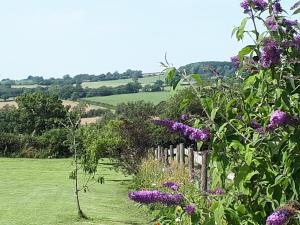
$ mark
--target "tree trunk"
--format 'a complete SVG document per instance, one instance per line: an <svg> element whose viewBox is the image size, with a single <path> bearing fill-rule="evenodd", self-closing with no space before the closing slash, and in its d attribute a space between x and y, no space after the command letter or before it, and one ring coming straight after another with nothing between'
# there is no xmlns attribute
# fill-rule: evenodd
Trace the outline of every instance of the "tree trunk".
<svg viewBox="0 0 300 225"><path fill-rule="evenodd" d="M80 205L79 195L78 182L78 163L77 152L76 141L75 134L73 131L73 138L74 156L74 160L75 166L74 172L75 182L75 188L74 186L75 191L76 201L78 216L81 218L87 219L87 218L83 212Z"/></svg>

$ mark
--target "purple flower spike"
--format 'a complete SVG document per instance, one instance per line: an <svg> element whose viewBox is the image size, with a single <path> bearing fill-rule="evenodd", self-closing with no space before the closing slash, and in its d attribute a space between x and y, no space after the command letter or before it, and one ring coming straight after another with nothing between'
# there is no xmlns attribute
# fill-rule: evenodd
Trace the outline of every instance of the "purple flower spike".
<svg viewBox="0 0 300 225"><path fill-rule="evenodd" d="M190 134L189 138L192 140L196 140L205 141L209 140L210 136L210 131L206 129L194 129L194 131Z"/></svg>
<svg viewBox="0 0 300 225"><path fill-rule="evenodd" d="M139 203L146 204L155 203L159 201L159 198L161 193L159 191L153 190L155 191L143 191L129 192L128 197L132 200Z"/></svg>
<svg viewBox="0 0 300 225"><path fill-rule="evenodd" d="M184 198L183 195L179 194L175 194L161 193L160 198L160 202L167 205L178 205L183 202Z"/></svg>
<svg viewBox="0 0 300 225"><path fill-rule="evenodd" d="M283 12L283 10L280 3L277 1L273 4L272 9L273 9L273 13L276 15L277 15Z"/></svg>
<svg viewBox="0 0 300 225"><path fill-rule="evenodd" d="M283 19L282 21L283 25L284 25L288 28L290 28L297 25L298 23L298 21L297 20L293 20Z"/></svg>
<svg viewBox="0 0 300 225"><path fill-rule="evenodd" d="M279 64L280 60L280 50L278 47L276 42L272 40L269 40L267 39L263 48L262 53L261 59L263 67L265 68L269 68L271 65L275 65Z"/></svg>
<svg viewBox="0 0 300 225"><path fill-rule="evenodd" d="M253 0L253 2L257 10L259 10L263 11L267 8L268 4L268 3L263 0Z"/></svg>
<svg viewBox="0 0 300 225"><path fill-rule="evenodd" d="M281 209L272 213L267 219L266 222L267 225L282 225L286 224L288 220L289 220L292 215L292 213L287 209L283 209L285 208Z"/></svg>
<svg viewBox="0 0 300 225"><path fill-rule="evenodd" d="M250 6L248 0L244 0L244 1L240 3L240 5L245 11L246 12L250 10Z"/></svg>
<svg viewBox="0 0 300 225"><path fill-rule="evenodd" d="M240 61L238 56L233 56L230 58L234 68L239 69L240 65Z"/></svg>
<svg viewBox="0 0 300 225"><path fill-rule="evenodd" d="M174 191L178 191L180 187L180 185L174 182L166 182L162 185L165 187L169 188Z"/></svg>
<svg viewBox="0 0 300 225"><path fill-rule="evenodd" d="M279 27L277 22L274 17L269 17L266 21L266 25L268 29L272 31L276 31L278 28Z"/></svg>
<svg viewBox="0 0 300 225"><path fill-rule="evenodd" d="M154 120L153 122L158 125L164 126L168 128L173 131L177 132L188 137L190 140L203 141L208 141L210 138L210 131L207 129L197 129L189 126L182 123L177 122L170 120Z"/></svg>
<svg viewBox="0 0 300 225"><path fill-rule="evenodd" d="M195 213L196 209L194 205L190 204L186 206L185 210L187 214L192 215Z"/></svg>
<svg viewBox="0 0 300 225"><path fill-rule="evenodd" d="M254 129L262 128L261 127L261 126L256 120L252 120L250 124L250 127Z"/></svg>
<svg viewBox="0 0 300 225"><path fill-rule="evenodd" d="M161 203L167 205L178 205L183 202L184 199L182 195L180 194L170 194L162 192L155 190L151 191L143 191L129 192L128 196L129 198L130 199L136 202L144 204L157 203Z"/></svg>
<svg viewBox="0 0 300 225"><path fill-rule="evenodd" d="M189 119L189 115L187 114L182 114L181 116L181 120L184 121L185 121Z"/></svg>
<svg viewBox="0 0 300 225"><path fill-rule="evenodd" d="M272 124L282 126L286 125L288 121L288 117L287 113L279 110L274 111L271 115L270 120L271 125Z"/></svg>
<svg viewBox="0 0 300 225"><path fill-rule="evenodd" d="M294 39L295 42L300 43L300 34L299 34L295 36Z"/></svg>

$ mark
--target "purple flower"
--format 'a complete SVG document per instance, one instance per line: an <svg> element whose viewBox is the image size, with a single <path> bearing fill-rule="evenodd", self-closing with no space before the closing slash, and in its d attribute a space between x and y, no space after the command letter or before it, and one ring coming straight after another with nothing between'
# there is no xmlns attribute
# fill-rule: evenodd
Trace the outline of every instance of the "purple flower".
<svg viewBox="0 0 300 225"><path fill-rule="evenodd" d="M287 209L283 208L279 210L274 212L267 218L266 223L268 225L282 225L286 224L286 223L290 218L293 214Z"/></svg>
<svg viewBox="0 0 300 225"><path fill-rule="evenodd" d="M225 192L224 191L222 188L217 188L214 190L210 190L209 193L213 195L224 195Z"/></svg>
<svg viewBox="0 0 300 225"><path fill-rule="evenodd" d="M186 206L185 210L187 214L192 215L195 213L196 209L194 205L190 204Z"/></svg>
<svg viewBox="0 0 300 225"><path fill-rule="evenodd" d="M279 110L274 111L271 115L270 120L271 125L272 124L282 126L286 125L286 124L288 121L288 117L287 113Z"/></svg>
<svg viewBox="0 0 300 225"><path fill-rule="evenodd" d="M278 28L279 27L277 22L274 17L269 17L266 21L266 25L268 29L272 31L276 31Z"/></svg>
<svg viewBox="0 0 300 225"><path fill-rule="evenodd" d="M261 134L265 133L265 129L255 120L253 120L252 122L251 120L250 127L256 130L256 132L260 133Z"/></svg>
<svg viewBox="0 0 300 225"><path fill-rule="evenodd" d="M246 12L250 10L249 0L248 2L248 0L244 0L244 1L240 3L240 5Z"/></svg>
<svg viewBox="0 0 300 225"><path fill-rule="evenodd" d="M268 3L263 0L253 0L253 2L257 10L261 10L262 11L266 9L268 5Z"/></svg>
<svg viewBox="0 0 300 225"><path fill-rule="evenodd" d="M298 21L297 20L293 20L283 19L282 21L283 25L287 27L288 28L290 28L297 25L298 23Z"/></svg>
<svg viewBox="0 0 300 225"><path fill-rule="evenodd" d="M167 120L161 120L156 119L152 121L154 122L153 123L157 125L168 127L170 129L171 129L174 123L174 121L166 119Z"/></svg>
<svg viewBox="0 0 300 225"><path fill-rule="evenodd" d="M169 188L174 191L178 191L180 187L180 185L174 182L166 182L162 185L165 187Z"/></svg>
<svg viewBox="0 0 300 225"><path fill-rule="evenodd" d="M195 130L195 128L187 126L183 132L183 136L184 135L189 137Z"/></svg>
<svg viewBox="0 0 300 225"><path fill-rule="evenodd" d="M183 202L184 198L182 194L170 194L162 192L161 192L159 197L159 201L157 201L163 204L170 205L178 205Z"/></svg>
<svg viewBox="0 0 300 225"><path fill-rule="evenodd" d="M298 35L294 36L294 41L298 43L300 43L300 34L296 34Z"/></svg>
<svg viewBox="0 0 300 225"><path fill-rule="evenodd" d="M262 50L262 54L261 58L262 64L264 68L268 68L272 65L276 65L279 64L280 60L280 50L278 47L276 42L272 40L267 39L265 42L265 44Z"/></svg>
<svg viewBox="0 0 300 225"><path fill-rule="evenodd" d="M205 141L209 140L210 136L210 131L207 129L194 129L194 130L189 136L190 139L192 140L196 140Z"/></svg>
<svg viewBox="0 0 300 225"><path fill-rule="evenodd" d="M128 196L129 198L130 199L136 202L145 204L154 203L158 202L161 193L159 191L155 190L153 191L143 191L129 192Z"/></svg>
<svg viewBox="0 0 300 225"><path fill-rule="evenodd" d="M240 65L240 61L238 56L233 56L230 58L234 68L239 69Z"/></svg>
<svg viewBox="0 0 300 225"><path fill-rule="evenodd" d="M153 122L158 125L164 126L168 128L173 131L177 132L183 135L188 137L190 140L203 141L208 141L210 137L210 131L207 129L197 129L181 123L175 121L169 120L154 120Z"/></svg>
<svg viewBox="0 0 300 225"><path fill-rule="evenodd" d="M254 129L262 128L261 127L261 126L256 120L252 120L250 124L250 127Z"/></svg>
<svg viewBox="0 0 300 225"><path fill-rule="evenodd" d="M273 123L269 124L266 126L266 131L271 132L275 130L276 128L276 124L271 124Z"/></svg>
<svg viewBox="0 0 300 225"><path fill-rule="evenodd" d="M162 192L155 190L151 190L153 191L143 191L129 192L128 195L129 199L130 199L136 202L144 204L156 203L160 203L168 205L176 205L180 204L183 200L184 199L182 195L180 194L170 194Z"/></svg>
<svg viewBox="0 0 300 225"><path fill-rule="evenodd" d="M184 132L185 128L186 130L186 125L183 124L178 122L174 122L174 123L171 128L173 131L177 131L181 133Z"/></svg>
<svg viewBox="0 0 300 225"><path fill-rule="evenodd" d="M280 3L278 2L280 1L276 1L276 3L275 1L272 7L274 14L276 15L280 14L283 10Z"/></svg>
<svg viewBox="0 0 300 225"><path fill-rule="evenodd" d="M189 115L187 114L182 114L181 116L181 120L184 121L185 121L189 119Z"/></svg>
<svg viewBox="0 0 300 225"><path fill-rule="evenodd" d="M258 128L255 129L257 133L262 134L266 133L265 132L265 129L262 127Z"/></svg>

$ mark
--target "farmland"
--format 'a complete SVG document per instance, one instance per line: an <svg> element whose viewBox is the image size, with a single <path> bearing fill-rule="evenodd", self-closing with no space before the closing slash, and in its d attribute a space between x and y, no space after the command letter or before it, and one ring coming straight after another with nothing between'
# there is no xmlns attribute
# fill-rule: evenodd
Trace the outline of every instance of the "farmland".
<svg viewBox="0 0 300 225"><path fill-rule="evenodd" d="M82 85L83 88L87 87L90 88L98 88L104 86L110 87L114 87L122 85L124 85L133 81L132 79L121 79L117 80L113 80L94 82L83 82ZM138 80L143 86L145 85L154 83L157 80L162 80L166 79L162 76L151 76L147 77L139 78Z"/></svg>
<svg viewBox="0 0 300 225"><path fill-rule="evenodd" d="M107 96L95 97L85 98L81 100L87 100L91 102L96 102L103 103L116 106L118 104L125 102L139 101L140 100L149 101L155 104L157 104L162 101L166 100L172 95L171 92L164 91L162 92L142 92L129 94L115 95Z"/></svg>
<svg viewBox="0 0 300 225"><path fill-rule="evenodd" d="M17 107L17 103L14 101L5 101L7 102L0 101L0 108L2 108L7 105L8 106L13 106ZM63 100L63 103L61 103L65 106L70 106L72 108L78 105L78 102L67 100ZM97 109L101 108L100 106L90 105L87 106L87 111L88 111L92 109Z"/></svg>
<svg viewBox="0 0 300 225"><path fill-rule="evenodd" d="M14 159L0 158L0 164L1 189L0 196L0 224L11 225L62 225L60 224L69 225L84 225L102 224L109 225L140 224L147 224L148 219L145 213L127 200L127 189L125 183L129 182L131 177L126 177L122 174L111 170L112 166L108 160L102 161L100 164L98 175L105 177L105 184L94 183L90 187L90 191L86 193L82 193L82 206L86 213L91 219L82 221L77 219L73 194L73 181L67 178L71 169L71 159L52 160Z"/></svg>

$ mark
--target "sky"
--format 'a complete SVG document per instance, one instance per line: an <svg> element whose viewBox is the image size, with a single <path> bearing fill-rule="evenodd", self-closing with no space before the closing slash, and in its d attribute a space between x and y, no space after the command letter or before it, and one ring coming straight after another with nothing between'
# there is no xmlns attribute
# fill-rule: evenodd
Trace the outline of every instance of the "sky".
<svg viewBox="0 0 300 225"><path fill-rule="evenodd" d="M0 0L0 78L20 79L25 78L29 75L49 77L61 77L66 74L74 75L83 73L98 74L117 71L122 72L128 69L135 69L147 72L157 72L162 70L159 62L164 61L164 56L166 52L168 61L175 66L179 66L198 61L229 61L230 56L235 55L245 43L239 43L231 36L231 32L235 25L239 25L244 16L240 7L240 0L135 0ZM283 5L290 7L296 0L283 0Z"/></svg>

